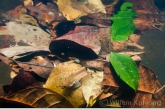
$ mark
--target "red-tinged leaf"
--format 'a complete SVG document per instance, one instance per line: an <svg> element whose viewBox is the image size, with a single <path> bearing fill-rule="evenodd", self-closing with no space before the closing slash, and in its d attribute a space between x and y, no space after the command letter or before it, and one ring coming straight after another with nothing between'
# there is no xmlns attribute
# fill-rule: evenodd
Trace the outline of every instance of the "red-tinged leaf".
<svg viewBox="0 0 165 109"><path fill-rule="evenodd" d="M22 69L20 69L18 75L14 78L10 87L10 89L8 95L10 95L18 91L25 89L29 87L33 87L37 86L42 87L41 83L37 80L41 79L36 75L29 72L27 72Z"/></svg>
<svg viewBox="0 0 165 109"><path fill-rule="evenodd" d="M99 54L101 47L99 40L98 41L99 35L99 29L97 27L93 26L76 26L74 30L70 31L66 34L58 38L54 39L55 40L62 40L62 39L73 41L79 44L89 48L93 50L96 54Z"/></svg>

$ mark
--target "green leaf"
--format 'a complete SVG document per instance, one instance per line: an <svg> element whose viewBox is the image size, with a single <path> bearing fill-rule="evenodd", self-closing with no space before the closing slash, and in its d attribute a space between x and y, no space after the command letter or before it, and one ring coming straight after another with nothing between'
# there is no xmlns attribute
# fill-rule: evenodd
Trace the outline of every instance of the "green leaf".
<svg viewBox="0 0 165 109"><path fill-rule="evenodd" d="M113 22L113 24L112 24L110 32L112 42L113 41L122 41L126 40L129 36L130 35L131 35L136 28L136 27L133 22L134 18L135 20L136 13L137 12L135 12L131 9L133 5L133 4L129 2L124 2L126 3L123 3L120 9L122 11L120 11L116 14L115 14L110 18Z"/></svg>
<svg viewBox="0 0 165 109"><path fill-rule="evenodd" d="M139 75L138 69L136 64L129 56L125 55L112 52L111 51L110 57L110 61L115 70L117 74L120 78L121 79L128 85L133 89L136 91L138 87Z"/></svg>

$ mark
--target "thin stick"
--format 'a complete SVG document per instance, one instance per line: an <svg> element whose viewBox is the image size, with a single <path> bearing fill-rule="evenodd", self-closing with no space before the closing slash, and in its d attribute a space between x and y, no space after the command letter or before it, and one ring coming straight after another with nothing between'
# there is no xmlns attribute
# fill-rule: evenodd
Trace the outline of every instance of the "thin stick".
<svg viewBox="0 0 165 109"><path fill-rule="evenodd" d="M152 94L155 94L159 92L164 88L165 88L165 85L163 86L158 90L154 93Z"/></svg>

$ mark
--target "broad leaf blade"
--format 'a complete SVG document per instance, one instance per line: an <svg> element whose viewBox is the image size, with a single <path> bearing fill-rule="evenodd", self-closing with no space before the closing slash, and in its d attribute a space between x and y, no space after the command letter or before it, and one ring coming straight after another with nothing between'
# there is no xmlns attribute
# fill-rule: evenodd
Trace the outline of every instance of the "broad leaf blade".
<svg viewBox="0 0 165 109"><path fill-rule="evenodd" d="M110 57L110 61L116 72L119 77L128 85L133 89L136 91L138 87L139 74L138 69L135 62L128 56L126 55L116 53L112 52L111 51Z"/></svg>
<svg viewBox="0 0 165 109"><path fill-rule="evenodd" d="M121 7L121 12L120 10L117 14L113 15L110 19L113 21L113 25L112 23L110 34L111 34L111 40L114 41L122 41L126 40L129 36L130 35L131 35L136 28L136 27L133 22L134 18L135 20L136 13L137 12L135 12L131 9L127 9L130 8L133 6L132 3L128 2L125 2Z"/></svg>

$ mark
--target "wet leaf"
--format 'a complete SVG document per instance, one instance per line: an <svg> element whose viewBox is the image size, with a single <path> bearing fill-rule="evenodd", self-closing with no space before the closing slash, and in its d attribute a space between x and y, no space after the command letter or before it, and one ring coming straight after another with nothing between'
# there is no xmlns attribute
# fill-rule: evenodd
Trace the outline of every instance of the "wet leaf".
<svg viewBox="0 0 165 109"><path fill-rule="evenodd" d="M40 51L49 51L48 47L46 46L17 46L13 47L0 49L0 52L6 56L9 57L11 57L22 54L29 52Z"/></svg>
<svg viewBox="0 0 165 109"><path fill-rule="evenodd" d="M100 32L98 27L94 26L77 26L73 29L75 30L72 30L60 37L55 39L56 40L62 40L62 39L73 41L86 47L90 48L97 54L99 54L101 47L101 45L98 39L99 37L99 32Z"/></svg>
<svg viewBox="0 0 165 109"><path fill-rule="evenodd" d="M50 40L50 35L46 32L42 30L42 29L38 27L25 24L19 24L15 22L10 22L6 23L6 26L3 26L7 29L5 30L0 31L0 35L13 35L16 42L16 46L18 42L22 41L27 44L29 45L38 46L48 46L50 42L51 38Z"/></svg>
<svg viewBox="0 0 165 109"><path fill-rule="evenodd" d="M48 26L46 25L49 24L53 22L65 21L66 19L63 15L58 9L57 5L53 3L48 2L44 4L44 3L41 2L37 4L40 4L36 6L29 6L25 7L29 10L28 14L34 17L38 20L38 22L44 26ZM36 2L38 1L34 1L32 2Z"/></svg>
<svg viewBox="0 0 165 109"><path fill-rule="evenodd" d="M17 75L13 80L11 84L10 89L8 93L8 95L10 95L21 90L31 87L36 87L34 86L42 87L42 85L39 80L39 76L37 80L37 78L38 77L33 74L29 72L25 71L22 69L20 69L18 74Z"/></svg>
<svg viewBox="0 0 165 109"><path fill-rule="evenodd" d="M53 63L49 60L40 56L36 57L38 59L35 59L31 60L33 61L27 62L18 62L17 60L17 64L26 71L34 72L35 73L41 77L45 78L46 80L48 78L54 67Z"/></svg>
<svg viewBox="0 0 165 109"><path fill-rule="evenodd" d="M81 45L75 42L68 40L55 40L51 42L49 46L49 48L51 52L51 53L64 60L70 60L69 57L75 57L79 59L90 60L90 59L94 59L98 58L98 55L91 49L87 47Z"/></svg>
<svg viewBox="0 0 165 109"><path fill-rule="evenodd" d="M75 89L71 86L73 85L77 82L82 78L87 75L87 73L85 69L80 65L73 62L75 61L69 61L67 62L61 63L56 67L54 69L50 75L46 83L45 87L65 96L75 107L79 107L80 105L85 104L85 100L82 93L82 87L79 87Z"/></svg>
<svg viewBox="0 0 165 109"><path fill-rule="evenodd" d="M88 5L85 5L81 3L69 1L67 0L58 0L57 3L57 4L59 8L59 9L67 19L68 20L73 20L82 16L84 16L91 13L97 13L101 12L102 13L106 13L105 8L101 1L99 0L92 1L94 0L88 0Z"/></svg>
<svg viewBox="0 0 165 109"><path fill-rule="evenodd" d="M138 84L139 78L139 74L137 66L135 62L128 56L124 55L111 52L110 57L110 61L114 68L118 76L128 85L136 91L139 85Z"/></svg>
<svg viewBox="0 0 165 109"><path fill-rule="evenodd" d="M96 101L96 99L101 93L102 92L101 85L103 78L103 71L96 71L96 72L93 70L87 69L88 75L84 77L81 81L82 81L82 89L83 95L85 99L87 104L89 107L93 106L94 102L95 101ZM93 101L93 102L89 102L92 101Z"/></svg>
<svg viewBox="0 0 165 109"><path fill-rule="evenodd" d="M48 89L37 87L33 88L29 88L24 90L22 90L16 93L6 97L1 97L0 99L0 103L3 108L3 106L6 107L10 107L11 104L14 104L15 106L22 107L27 107L44 108L60 108L58 107L65 108L63 107L68 108L73 108L73 106L66 98L59 94Z"/></svg>
<svg viewBox="0 0 165 109"><path fill-rule="evenodd" d="M133 22L134 18L135 19L134 17L136 16L136 12L135 12L131 9L130 9L133 5L133 4L129 2L124 2L126 3L123 3L120 9L122 10L117 13L119 14L116 14L109 18L113 21L113 24L112 24L110 32L111 36L111 40L114 41L122 41L126 40L129 36L130 35L131 35L136 28L136 27Z"/></svg>

